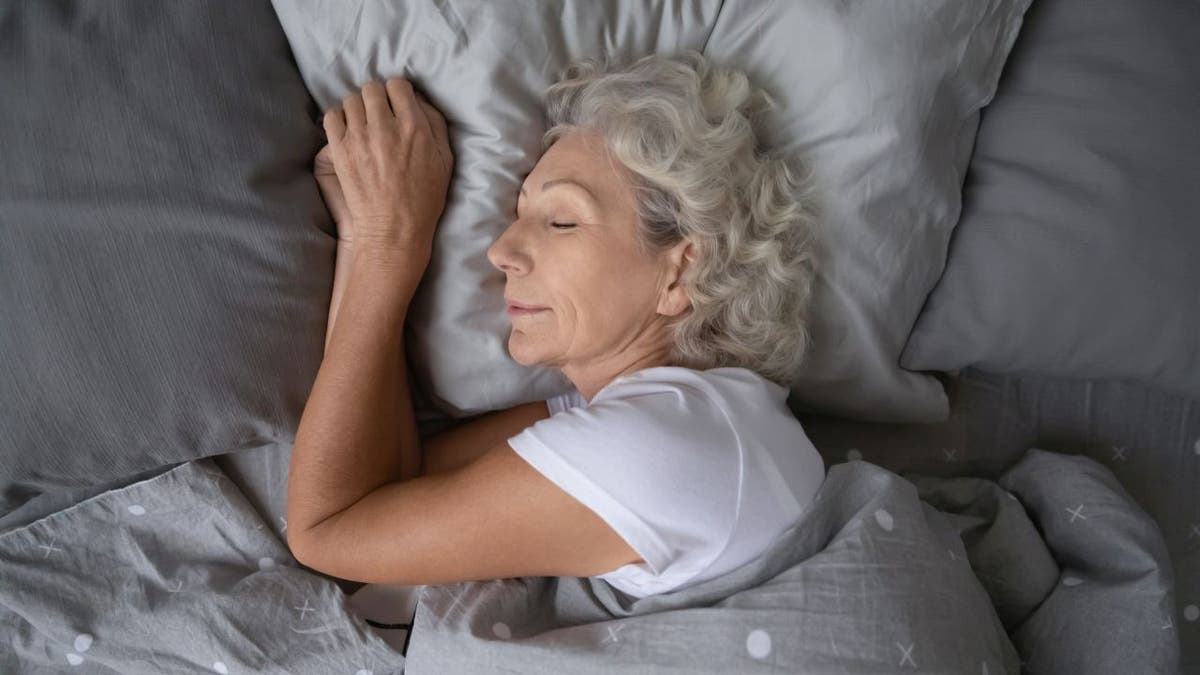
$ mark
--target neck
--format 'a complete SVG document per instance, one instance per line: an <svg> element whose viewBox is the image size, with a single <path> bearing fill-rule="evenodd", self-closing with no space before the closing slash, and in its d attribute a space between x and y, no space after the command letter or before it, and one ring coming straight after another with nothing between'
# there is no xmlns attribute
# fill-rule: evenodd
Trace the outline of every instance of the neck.
<svg viewBox="0 0 1200 675"><path fill-rule="evenodd" d="M647 368L674 365L670 362L668 350L663 349L637 353L628 350L607 359L586 364L569 364L562 367L562 371L573 384L586 401L590 402L598 392L618 377L636 372Z"/></svg>

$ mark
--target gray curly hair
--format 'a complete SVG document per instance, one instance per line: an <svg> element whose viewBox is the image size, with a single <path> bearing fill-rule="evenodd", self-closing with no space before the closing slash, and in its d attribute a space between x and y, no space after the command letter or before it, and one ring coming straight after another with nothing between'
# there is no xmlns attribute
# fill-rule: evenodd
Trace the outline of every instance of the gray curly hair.
<svg viewBox="0 0 1200 675"><path fill-rule="evenodd" d="M544 150L565 133L576 131L598 132L620 166L613 168L627 180L636 197L640 226L639 244L644 252L662 251L687 237L699 252L682 275L692 308L672 321L672 359L676 364L700 370L724 366L744 367L786 387L796 375L809 343L808 323L816 260L810 240L816 219L802 194L804 184L784 159L762 154L752 125L759 115L777 105L766 92L753 86L742 71L712 66L700 52L688 51L676 56L650 55L618 68L597 57L571 62L558 82L546 89L544 101L550 127L543 137Z"/></svg>

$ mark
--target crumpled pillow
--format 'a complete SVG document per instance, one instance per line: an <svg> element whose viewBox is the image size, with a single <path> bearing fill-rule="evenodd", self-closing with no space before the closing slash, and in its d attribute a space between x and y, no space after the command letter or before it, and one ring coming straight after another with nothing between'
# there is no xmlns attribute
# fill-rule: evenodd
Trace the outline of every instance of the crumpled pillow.
<svg viewBox="0 0 1200 675"><path fill-rule="evenodd" d="M517 3L470 0L326 3L273 0L307 86L324 111L341 105L341 99L371 80L407 76L450 121L456 167L432 260L410 311L413 372L433 404L450 417L462 417L553 396L571 388L558 369L519 366L506 353L510 323L503 310L504 275L489 264L484 251L513 219L519 186L540 155L545 122L540 97L571 59L608 54L629 60L648 54L700 49L718 64L742 67L783 104L763 133L777 151L800 153L813 171L822 215L822 263L816 285L812 351L792 388L794 407L868 420L920 422L948 416L946 393L932 376L901 370L897 360L920 308L942 271L949 237L959 215L961 185L977 126L979 109L989 102L1029 0L882 2L876 0L730 3L716 1Z"/></svg>

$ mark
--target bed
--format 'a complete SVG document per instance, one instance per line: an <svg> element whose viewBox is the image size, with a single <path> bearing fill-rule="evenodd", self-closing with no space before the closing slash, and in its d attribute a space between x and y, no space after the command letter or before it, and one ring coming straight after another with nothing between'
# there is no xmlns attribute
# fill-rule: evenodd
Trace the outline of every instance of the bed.
<svg viewBox="0 0 1200 675"><path fill-rule="evenodd" d="M1174 673L1200 670L1200 282L1195 111L1200 109L1200 7L1185 1L990 0L979 4L679 1L669 3L263 2L176 6L59 0L0 8L0 143L11 166L0 178L0 365L7 374L0 405L0 671L128 673L719 672ZM483 412L563 392L560 373L520 367L504 356L500 289L481 252L499 230L538 148L537 93L569 58L602 52L622 57L689 48L745 69L768 85L784 105L763 136L811 164L829 224L827 262L818 283L817 357L794 385L790 403L829 469L815 506L758 561L680 592L633 600L598 579L528 577L420 587L384 587L328 577L297 564L286 547L286 479L292 439L322 354L337 235L311 173L323 112L370 78L410 76L450 120L458 166L432 260L410 316L412 387L423 438Z"/></svg>

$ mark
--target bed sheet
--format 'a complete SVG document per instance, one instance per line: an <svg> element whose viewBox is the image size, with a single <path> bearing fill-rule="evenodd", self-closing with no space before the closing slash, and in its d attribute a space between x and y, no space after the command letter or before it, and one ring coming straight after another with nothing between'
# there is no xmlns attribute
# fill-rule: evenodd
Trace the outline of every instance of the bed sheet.
<svg viewBox="0 0 1200 675"><path fill-rule="evenodd" d="M798 415L828 465L860 458L903 475L996 477L1015 464L1029 447L1087 456L1110 468L1131 496L1160 526L1176 573L1174 624L1179 628L1184 672L1200 672L1200 402L1130 381L1098 381L990 373L968 368L948 382L953 413L946 422L929 425L874 424L813 415ZM285 508L287 449L255 451L219 457L216 462L245 490L248 498L279 528ZM445 426L448 422L427 416L421 423L423 437ZM352 593L359 585L343 581L345 590Z"/></svg>

